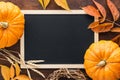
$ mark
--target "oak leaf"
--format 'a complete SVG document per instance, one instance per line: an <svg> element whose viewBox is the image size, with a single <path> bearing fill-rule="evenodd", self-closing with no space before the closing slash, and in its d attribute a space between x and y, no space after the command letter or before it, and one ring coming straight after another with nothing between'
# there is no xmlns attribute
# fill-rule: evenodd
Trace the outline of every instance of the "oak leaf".
<svg viewBox="0 0 120 80"><path fill-rule="evenodd" d="M116 28L112 28L111 31L112 32L120 32L120 27L114 27Z"/></svg>
<svg viewBox="0 0 120 80"><path fill-rule="evenodd" d="M102 19L100 19L100 21L101 23L105 21L107 13L106 12L105 8L99 3L94 0L92 0L97 7L100 12L102 15Z"/></svg>
<svg viewBox="0 0 120 80"><path fill-rule="evenodd" d="M10 80L10 71L9 67L2 65L1 66L1 72L2 76L4 79L5 80Z"/></svg>
<svg viewBox="0 0 120 80"><path fill-rule="evenodd" d="M43 9L47 9L46 8L50 2L50 0L39 0L39 2L43 8Z"/></svg>
<svg viewBox="0 0 120 80"><path fill-rule="evenodd" d="M87 14L95 17L96 18L102 17L101 16L98 10L94 7L90 5L86 6L81 8L87 13Z"/></svg>
<svg viewBox="0 0 120 80"><path fill-rule="evenodd" d="M66 0L54 0L57 5L65 9L66 10L70 10L70 9Z"/></svg>
<svg viewBox="0 0 120 80"><path fill-rule="evenodd" d="M113 17L114 21L117 21L118 20L120 16L119 11L115 5L111 0L107 0L107 4L110 10Z"/></svg>
<svg viewBox="0 0 120 80"><path fill-rule="evenodd" d="M101 24L100 24L94 28L91 28L91 30L93 30L95 32L106 32L110 31L113 26L113 23L103 23Z"/></svg>

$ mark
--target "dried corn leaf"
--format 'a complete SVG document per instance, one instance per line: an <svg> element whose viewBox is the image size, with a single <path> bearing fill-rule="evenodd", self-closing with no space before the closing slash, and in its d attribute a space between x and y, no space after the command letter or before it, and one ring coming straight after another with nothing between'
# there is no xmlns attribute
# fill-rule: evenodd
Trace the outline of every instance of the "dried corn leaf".
<svg viewBox="0 0 120 80"><path fill-rule="evenodd" d="M5 80L10 80L10 71L9 67L2 65L1 66L1 72L2 76L4 79Z"/></svg>
<svg viewBox="0 0 120 80"><path fill-rule="evenodd" d="M89 25L88 30L90 28L94 28L98 26L99 25L99 21L94 21L96 22L93 22Z"/></svg>
<svg viewBox="0 0 120 80"><path fill-rule="evenodd" d="M113 17L114 21L117 21L118 20L120 16L119 11L115 5L111 0L107 0L107 4L110 10Z"/></svg>
<svg viewBox="0 0 120 80"><path fill-rule="evenodd" d="M39 2L43 8L43 9L47 9L46 8L50 2L50 0L39 0Z"/></svg>
<svg viewBox="0 0 120 80"><path fill-rule="evenodd" d="M103 17L102 16L102 20L101 18L100 21L101 23L105 21L106 17L106 13L107 15L105 8L99 3L94 0L92 0L99 10Z"/></svg>
<svg viewBox="0 0 120 80"><path fill-rule="evenodd" d="M13 79L16 80L30 80L28 76L24 75L20 75L18 76L17 76Z"/></svg>
<svg viewBox="0 0 120 80"><path fill-rule="evenodd" d="M18 64L19 63L15 63L14 67L15 67L16 76L20 75L21 70Z"/></svg>
<svg viewBox="0 0 120 80"><path fill-rule="evenodd" d="M101 17L101 16L98 10L94 7L90 5L86 6L81 8L87 13L87 14L95 17L96 18Z"/></svg>
<svg viewBox="0 0 120 80"><path fill-rule="evenodd" d="M66 10L70 10L70 9L66 0L54 0L57 5L65 9Z"/></svg>
<svg viewBox="0 0 120 80"><path fill-rule="evenodd" d="M111 31L112 32L120 32L120 27L114 27L116 28L112 28Z"/></svg>
<svg viewBox="0 0 120 80"><path fill-rule="evenodd" d="M13 66L14 65L11 65L10 70L10 77L12 80L15 75L15 70Z"/></svg>
<svg viewBox="0 0 120 80"><path fill-rule="evenodd" d="M110 31L113 26L113 23L105 23L101 24L96 27L91 29L92 30L95 32L106 32Z"/></svg>

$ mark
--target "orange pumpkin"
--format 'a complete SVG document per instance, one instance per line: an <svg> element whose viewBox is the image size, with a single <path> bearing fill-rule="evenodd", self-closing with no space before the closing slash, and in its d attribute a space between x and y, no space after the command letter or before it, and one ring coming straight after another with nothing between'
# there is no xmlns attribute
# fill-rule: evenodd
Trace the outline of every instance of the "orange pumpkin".
<svg viewBox="0 0 120 80"><path fill-rule="evenodd" d="M0 2L0 48L10 47L11 46L15 44L21 37L23 33L24 27L24 16L22 12L21 14L20 8L12 3L10 2Z"/></svg>
<svg viewBox="0 0 120 80"><path fill-rule="evenodd" d="M119 77L120 79L120 49L118 45L116 43L111 41L101 40L101 41L91 44L89 48L87 50L84 57L84 66L87 74L94 80L118 80Z"/></svg>

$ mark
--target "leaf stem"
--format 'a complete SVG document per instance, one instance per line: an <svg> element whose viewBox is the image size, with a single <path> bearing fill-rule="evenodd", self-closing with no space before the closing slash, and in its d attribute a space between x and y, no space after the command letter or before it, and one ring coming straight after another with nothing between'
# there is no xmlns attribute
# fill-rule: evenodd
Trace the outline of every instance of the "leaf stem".
<svg viewBox="0 0 120 80"><path fill-rule="evenodd" d="M120 24L119 24L114 21L112 21L108 19L105 20L111 22L120 27Z"/></svg>

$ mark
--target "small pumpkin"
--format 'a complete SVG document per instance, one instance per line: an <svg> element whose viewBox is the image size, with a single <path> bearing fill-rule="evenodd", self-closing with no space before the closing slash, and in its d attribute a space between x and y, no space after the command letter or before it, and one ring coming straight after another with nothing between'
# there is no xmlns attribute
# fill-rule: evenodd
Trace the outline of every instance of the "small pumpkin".
<svg viewBox="0 0 120 80"><path fill-rule="evenodd" d="M109 40L110 41L104 40L100 40L102 41L96 42L94 43L90 45L90 46L86 51L84 58L84 65L86 72L88 75L89 76L94 80L118 80L119 77L120 79L120 47L116 43Z"/></svg>
<svg viewBox="0 0 120 80"><path fill-rule="evenodd" d="M25 22L24 18L24 14L21 12L19 7L10 2L2 2L4 1L0 2L0 48L10 47L11 46L15 44L21 37L23 33L24 27L24 22Z"/></svg>

